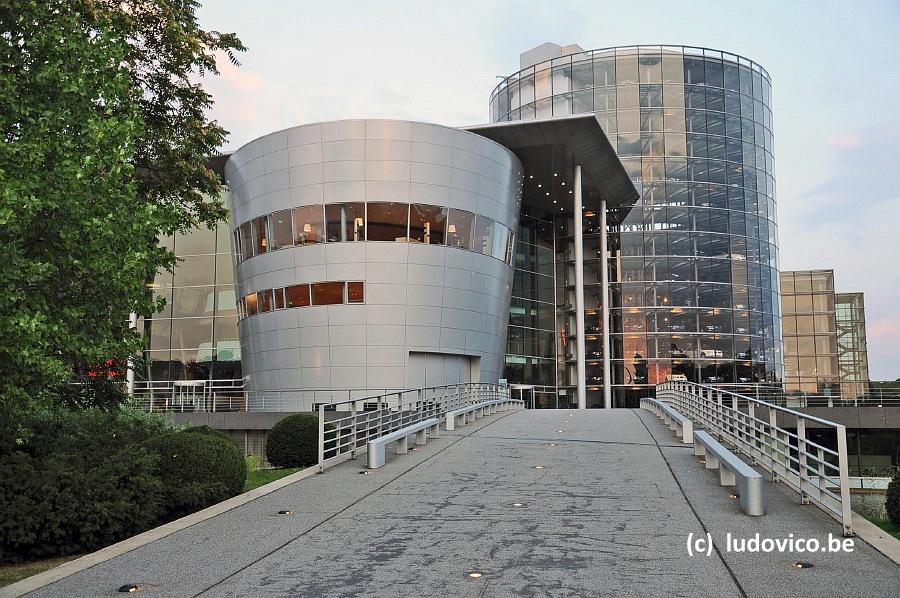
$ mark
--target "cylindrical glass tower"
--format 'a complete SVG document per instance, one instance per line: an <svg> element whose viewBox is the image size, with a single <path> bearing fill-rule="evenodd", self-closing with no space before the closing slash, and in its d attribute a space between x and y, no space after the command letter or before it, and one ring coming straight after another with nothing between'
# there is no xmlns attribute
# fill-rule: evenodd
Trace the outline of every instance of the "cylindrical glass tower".
<svg viewBox="0 0 900 598"><path fill-rule="evenodd" d="M767 71L751 60L719 51L678 46L631 46L573 53L551 58L507 77L492 93L490 105L492 121L539 119L594 111L642 196L627 216L611 214L610 240L612 385L616 405L632 405L654 385L673 375L708 384L744 384L781 381L783 367L778 276L778 260L770 79ZM586 350L589 405L600 402L601 352L595 309L586 309ZM584 212L585 271L599 271L597 238L598 214ZM563 348L559 352L559 388L575 385ZM557 235L570 235L571 226L563 221L554 226ZM587 294L598 292L587 287L595 277L585 276ZM558 253L558 262L568 258Z"/></svg>

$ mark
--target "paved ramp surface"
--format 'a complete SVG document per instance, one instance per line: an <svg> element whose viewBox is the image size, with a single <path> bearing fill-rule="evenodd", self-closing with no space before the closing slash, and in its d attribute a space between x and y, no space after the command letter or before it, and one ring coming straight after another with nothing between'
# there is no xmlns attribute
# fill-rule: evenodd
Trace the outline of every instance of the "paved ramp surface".
<svg viewBox="0 0 900 598"><path fill-rule="evenodd" d="M120 585L133 582L147 588L145 596L245 597L249 596L334 597L361 596L471 597L670 596L900 596L900 568L858 539L852 554L738 554L725 551L725 537L814 537L824 542L830 532L839 536L840 525L813 506L800 506L797 495L779 485L768 484L769 514L758 519L743 515L727 489L718 486L717 472L708 471L649 412L627 410L547 411L501 413L460 428L404 456L389 455L387 467L361 476L362 458L339 466L33 592L30 596L116 596ZM688 556L687 535L709 532L719 547L710 555ZM798 570L790 566L797 561L810 561L815 568ZM293 515L276 515L281 509L293 510Z"/></svg>

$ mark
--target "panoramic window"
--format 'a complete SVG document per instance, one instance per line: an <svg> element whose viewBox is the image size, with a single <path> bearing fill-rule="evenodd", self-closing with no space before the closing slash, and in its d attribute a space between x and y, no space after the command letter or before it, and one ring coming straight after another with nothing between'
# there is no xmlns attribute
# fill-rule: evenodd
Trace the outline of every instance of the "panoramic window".
<svg viewBox="0 0 900 598"><path fill-rule="evenodd" d="M409 204L392 202L369 202L367 206L367 241L386 241L407 242Z"/></svg>
<svg viewBox="0 0 900 598"><path fill-rule="evenodd" d="M344 300L343 290L345 285L341 282L323 282L310 285L312 290L312 305L323 305L342 304Z"/></svg>
<svg viewBox="0 0 900 598"><path fill-rule="evenodd" d="M294 244L299 245L306 245L324 242L325 238L325 232L323 220L323 208L319 205L312 205L295 208L291 211L292 215L294 236Z"/></svg>
<svg viewBox="0 0 900 598"><path fill-rule="evenodd" d="M255 249L255 254L261 254L266 252L268 248L267 227L267 218L265 216L254 219L252 223L253 236Z"/></svg>
<svg viewBox="0 0 900 598"><path fill-rule="evenodd" d="M448 246L464 249L469 249L472 233L472 227L474 218L474 214L466 211L454 209L450 209L449 214L447 232Z"/></svg>
<svg viewBox="0 0 900 598"><path fill-rule="evenodd" d="M481 254L491 255L493 230L494 224L493 220L479 214L475 220L475 224L472 250Z"/></svg>
<svg viewBox="0 0 900 598"><path fill-rule="evenodd" d="M333 204L326 205L326 235L328 242L359 241L365 241L365 204L361 202Z"/></svg>
<svg viewBox="0 0 900 598"><path fill-rule="evenodd" d="M364 303L364 282L347 282L347 303Z"/></svg>
<svg viewBox="0 0 900 598"><path fill-rule="evenodd" d="M249 316L256 315L258 312L257 293L252 293L245 296L244 299L245 313Z"/></svg>
<svg viewBox="0 0 900 598"><path fill-rule="evenodd" d="M259 313L263 313L265 312L272 311L274 307L272 299L272 290L265 290L257 292L257 299L258 303Z"/></svg>
<svg viewBox="0 0 900 598"><path fill-rule="evenodd" d="M442 207L418 204L411 204L410 209L410 229L409 233L410 241L428 244L443 245L445 240L445 224L447 216L447 209Z"/></svg>
<svg viewBox="0 0 900 598"><path fill-rule="evenodd" d="M292 246L293 242L292 237L291 210L283 210L269 215L272 234L272 244L271 249L274 250Z"/></svg>
<svg viewBox="0 0 900 598"><path fill-rule="evenodd" d="M256 255L255 248L253 241L252 234L251 223L247 222L239 228L239 234L242 251L242 259L247 259Z"/></svg>
<svg viewBox="0 0 900 598"><path fill-rule="evenodd" d="M302 307L310 306L310 290L308 284L292 285L285 288L286 302L287 308Z"/></svg>

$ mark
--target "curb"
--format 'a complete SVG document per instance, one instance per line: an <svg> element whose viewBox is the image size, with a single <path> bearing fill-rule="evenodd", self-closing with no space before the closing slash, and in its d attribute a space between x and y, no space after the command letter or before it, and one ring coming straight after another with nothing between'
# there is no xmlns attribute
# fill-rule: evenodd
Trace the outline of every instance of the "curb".
<svg viewBox="0 0 900 598"><path fill-rule="evenodd" d="M900 541L888 533L855 512L853 511L851 521L854 534L896 564L900 565Z"/></svg>

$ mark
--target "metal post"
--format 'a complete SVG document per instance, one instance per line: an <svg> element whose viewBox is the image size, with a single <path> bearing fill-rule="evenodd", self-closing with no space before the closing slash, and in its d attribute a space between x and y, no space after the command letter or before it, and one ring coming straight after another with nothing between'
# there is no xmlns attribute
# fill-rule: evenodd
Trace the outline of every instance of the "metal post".
<svg viewBox="0 0 900 598"><path fill-rule="evenodd" d="M603 388L604 407L608 409L612 407L611 388L610 343L610 314L609 303L610 297L609 286L607 214L607 203L605 199L600 199L600 251L601 273L601 308L602 320L601 324L602 340Z"/></svg>
<svg viewBox="0 0 900 598"><path fill-rule="evenodd" d="M325 454L324 439L325 426L324 415L324 404L320 404L318 410L319 419L318 423L319 433L319 450L318 461L319 473L324 472L324 452Z"/></svg>
<svg viewBox="0 0 900 598"><path fill-rule="evenodd" d="M581 165L575 165L574 178L574 237L575 271L575 312L576 334L576 363L577 403L579 409L586 409L586 376L585 351L584 285L583 230L582 181Z"/></svg>
<svg viewBox="0 0 900 598"><path fill-rule="evenodd" d="M850 497L848 463L846 432L846 426L837 424L836 429L837 438L838 466L840 481L841 503L841 514L845 537L853 534L851 521L852 515Z"/></svg>
<svg viewBox="0 0 900 598"><path fill-rule="evenodd" d="M134 367L134 361L130 357L127 363L126 382L127 393L129 397L133 397L134 391L135 374ZM135 312L131 312L129 318L129 329L132 330L136 329L138 316ZM152 393L151 395L151 411L152 409Z"/></svg>
<svg viewBox="0 0 900 598"><path fill-rule="evenodd" d="M804 480L807 474L807 470L806 423L804 418L797 417L797 441L798 461L797 465L799 474L798 483L801 500L801 504L809 504L810 500L804 488Z"/></svg>

